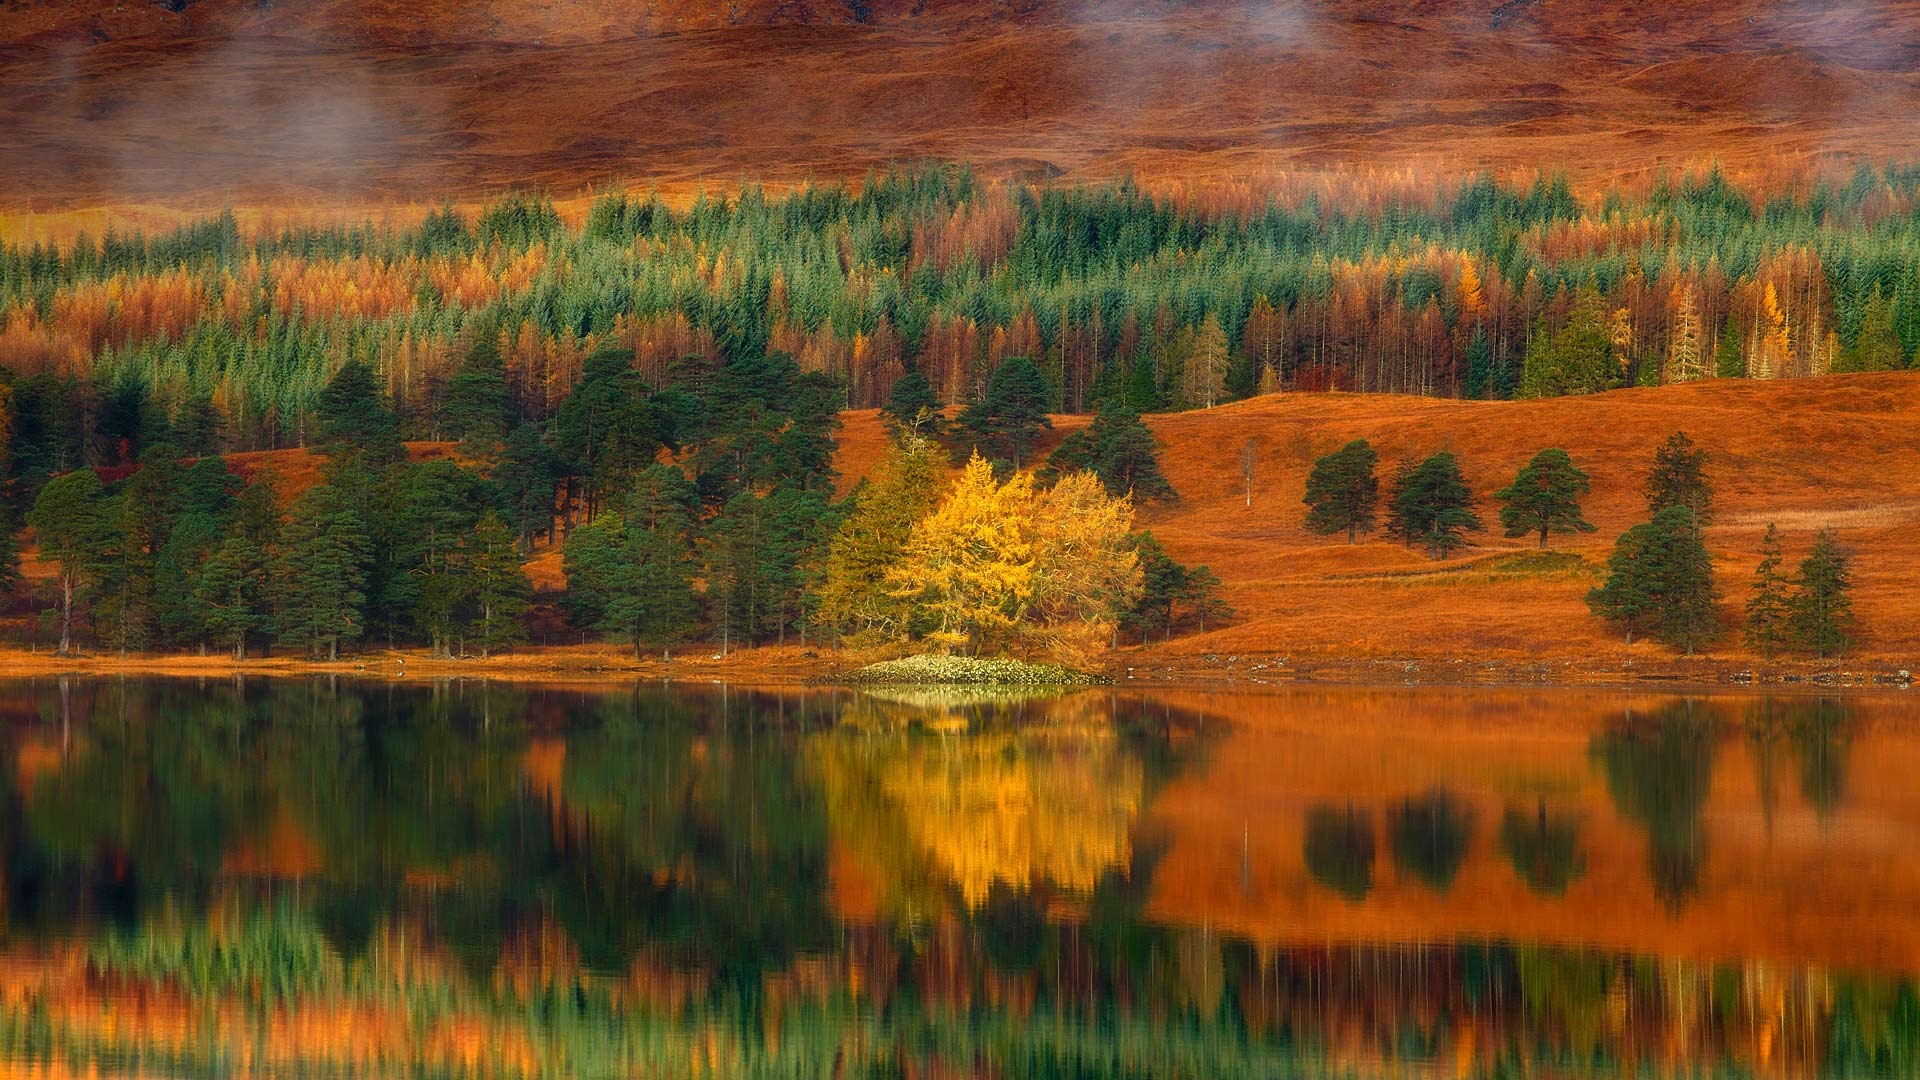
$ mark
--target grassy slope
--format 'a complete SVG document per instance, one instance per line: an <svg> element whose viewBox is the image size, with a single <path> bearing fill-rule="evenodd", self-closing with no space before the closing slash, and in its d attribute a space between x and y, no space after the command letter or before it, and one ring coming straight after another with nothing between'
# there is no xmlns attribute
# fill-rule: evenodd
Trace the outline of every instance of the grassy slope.
<svg viewBox="0 0 1920 1080"><path fill-rule="evenodd" d="M1286 396L1155 419L1168 473L1185 499L1143 517L1178 558L1210 564L1242 618L1227 629L1147 649L1155 660L1224 653L1380 657L1578 660L1599 668L1662 660L1668 651L1654 644L1625 645L1584 608L1585 575L1496 575L1490 556L1531 551L1533 541L1501 538L1493 495L1538 448L1564 447L1594 480L1586 510L1598 533L1553 542L1599 566L1617 535L1645 516L1641 485L1655 446L1672 430L1683 429L1712 452L1719 516L1707 535L1726 596L1729 636L1715 654L1742 656L1734 626L1767 521L1786 530L1790 560L1804 552L1815 529L1831 526L1857 555L1859 656L1906 666L1920 656L1920 375L1894 374L1771 383L1715 382L1547 401L1488 403L1343 395ZM1381 450L1383 474L1401 459L1449 447L1459 455L1490 530L1458 558L1437 565L1398 544L1377 540L1353 548L1304 531L1300 500L1311 459L1361 435ZM1252 506L1246 506L1238 453L1248 438L1260 452Z"/></svg>

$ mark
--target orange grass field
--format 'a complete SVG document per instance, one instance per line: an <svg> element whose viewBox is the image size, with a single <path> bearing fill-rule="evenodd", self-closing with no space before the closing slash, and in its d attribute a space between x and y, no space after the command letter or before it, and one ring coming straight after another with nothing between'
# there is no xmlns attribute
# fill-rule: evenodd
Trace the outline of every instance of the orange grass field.
<svg viewBox="0 0 1920 1080"><path fill-rule="evenodd" d="M1780 524L1792 566L1820 527L1831 527L1855 556L1858 639L1850 664L1908 669L1920 653L1920 375L1890 374L1773 382L1715 381L1537 401L1477 402L1364 395L1284 395L1149 420L1164 445L1162 464L1184 500L1141 516L1177 559L1206 563L1221 577L1240 618L1218 631L1150 646L1135 663L1191 667L1198 657L1240 655L1237 673L1252 676L1250 658L1284 657L1311 666L1331 661L1409 664L1409 678L1472 678L1474 665L1497 665L1503 675L1550 679L1716 670L1757 660L1739 642L1738 619L1766 523ZM1655 447L1674 430L1684 430L1710 452L1717 518L1706 534L1722 584L1727 634L1706 665L1685 665L1655 642L1626 645L1583 602L1617 535L1645 517L1642 484ZM1382 538L1357 546L1306 532L1300 500L1311 460L1358 436L1379 449L1383 477L1402 459L1446 448L1458 454L1489 530L1457 558L1439 563ZM1544 573L1502 569L1503 560L1534 550L1534 539L1503 539L1493 496L1536 451L1560 446L1593 478L1585 513L1599 531L1551 544L1585 558L1588 568ZM1247 506L1240 454L1249 439L1258 455L1251 504Z"/></svg>

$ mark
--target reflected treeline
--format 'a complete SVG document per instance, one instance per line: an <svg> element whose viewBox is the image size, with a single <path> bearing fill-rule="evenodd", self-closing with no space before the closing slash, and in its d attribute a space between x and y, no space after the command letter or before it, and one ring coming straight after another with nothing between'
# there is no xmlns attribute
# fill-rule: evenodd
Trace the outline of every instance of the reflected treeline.
<svg viewBox="0 0 1920 1080"><path fill-rule="evenodd" d="M6 759L0 771L0 1058L165 1073L400 1071L434 1075L1275 1076L1446 1064L1468 1073L1608 1073L1667 1068L1887 1074L1920 1069L1920 1015L1913 984L1754 964L1696 966L1608 952L1498 944L1418 947L1276 946L1147 915L1168 838L1146 821L1163 789L1205 773L1210 721L1151 700L1090 693L1037 700L899 700L829 691L755 694L717 688L581 693L475 686L367 687L319 682L51 682L0 693ZM1757 704L1748 714L1685 701L1611 726L1589 748L1619 814L1647 832L1656 888L1673 905L1699 890L1713 758L1744 724L1756 748L1773 743L1823 815L1843 803L1851 724L1838 702ZM1305 811L1303 857L1308 881L1362 904L1383 874L1427 896L1458 892L1476 848L1541 896L1560 896L1587 871L1580 813L1545 796L1490 814L1458 791L1438 785L1378 804L1326 804Z"/></svg>
<svg viewBox="0 0 1920 1080"><path fill-rule="evenodd" d="M1592 738L1588 755L1604 778L1615 812L1644 832L1647 842L1647 872L1654 894L1671 914L1680 912L1699 892L1709 849L1702 818L1709 800L1715 759L1737 731L1745 730L1752 746L1759 789L1769 823L1777 800L1775 771L1782 756L1793 755L1801 796L1824 820L1843 801L1853 728L1846 705L1838 699L1813 699L1759 699L1745 706L1681 698L1651 712L1626 714ZM1390 802L1384 816L1384 839L1399 878L1436 893L1446 894L1473 846L1477 821L1473 806L1454 791L1438 788ZM1501 812L1494 845L1533 894L1549 898L1561 895L1587 872L1580 812L1540 796L1530 805L1509 805ZM1352 902L1364 901L1375 887L1376 817L1371 807L1351 802L1310 806L1305 813L1302 858L1310 880Z"/></svg>
<svg viewBox="0 0 1920 1080"><path fill-rule="evenodd" d="M1769 824L1776 801L1774 767L1782 741L1798 759L1801 795L1824 817L1832 812L1844 794L1851 726L1845 705L1839 699L1760 699L1742 708L1683 699L1647 715L1628 715L1592 740L1591 755L1602 767L1616 810L1645 829L1648 843L1648 871L1656 894L1671 912L1680 910L1700 891L1702 870L1708 855L1702 816L1710 798L1714 760L1731 734L1744 726L1753 748L1758 787Z"/></svg>

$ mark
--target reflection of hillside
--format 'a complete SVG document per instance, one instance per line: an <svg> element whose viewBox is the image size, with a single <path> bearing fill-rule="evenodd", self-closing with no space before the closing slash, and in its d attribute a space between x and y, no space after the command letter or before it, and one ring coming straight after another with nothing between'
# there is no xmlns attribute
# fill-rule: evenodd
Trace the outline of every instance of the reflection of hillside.
<svg viewBox="0 0 1920 1080"><path fill-rule="evenodd" d="M1476 713L1472 695L1444 691L1431 728L1417 693L1308 689L1243 698L1247 717L1153 800L1141 823L1167 843L1152 882L1151 916L1172 924L1211 927L1267 943L1501 940L1575 943L1622 951L1718 960L1766 957L1775 961L1920 971L1920 787L1920 740L1904 722L1911 708L1894 699L1709 698L1691 702L1629 697L1609 715L1590 718L1587 694L1564 694L1579 723L1550 711L1552 692L1496 693L1507 713ZM1745 735L1770 722L1774 738Z"/></svg>

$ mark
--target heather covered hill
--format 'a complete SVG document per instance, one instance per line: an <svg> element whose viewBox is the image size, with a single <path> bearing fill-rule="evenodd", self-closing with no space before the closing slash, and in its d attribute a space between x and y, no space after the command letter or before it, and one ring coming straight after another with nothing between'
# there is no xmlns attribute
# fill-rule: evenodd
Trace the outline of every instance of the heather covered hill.
<svg viewBox="0 0 1920 1080"><path fill-rule="evenodd" d="M1903 156L1920 144L1911 123L1920 4L1859 2L1610 4L1509 0L1449 4L1346 0L1317 3L893 0L756 0L730 5L562 0L524 4L378 3L368 0L266 5L239 0L133 4L80 3L12 2L0 10L0 128L10 132L0 178L8 209L130 203L363 205L538 185L561 191L628 182L672 188L749 174L768 181L856 175L883 161L931 156L974 160L991 174L1107 177L1122 169L1151 180L1214 178L1288 166L1563 167L1587 177L1711 159L1764 171L1822 154Z"/></svg>
<svg viewBox="0 0 1920 1080"><path fill-rule="evenodd" d="M1367 395L1281 395L1150 419L1181 502L1145 512L1141 519L1180 561L1208 564L1241 617L1225 628L1149 646L1132 664L1202 667L1199 657L1241 656L1238 674L1255 675L1252 664L1287 656L1300 668L1355 659L1413 663L1407 674L1418 679L1465 677L1477 663L1551 678L1662 666L1673 651L1646 641L1627 646L1583 602L1618 535L1647 516L1643 488L1655 449L1673 430L1684 430L1709 452L1717 515L1705 536L1721 586L1724 637L1708 651L1719 658L1758 660L1740 641L1739 622L1763 532L1771 521L1786 535L1789 567L1805 554L1817 529L1831 528L1855 557L1859 635L1849 664L1911 669L1920 649L1920 386L1920 379L1905 373L1768 383L1718 381L1550 400L1484 403ZM1417 551L1379 536L1357 546L1306 531L1300 499L1312 459L1361 436L1379 448L1383 477L1400 461L1446 448L1458 455L1488 532L1471 535L1474 545L1438 565ZM1555 538L1543 559L1530 538L1503 539L1493 496L1537 450L1561 447L1593 478L1583 509L1598 532L1573 539ZM1251 505L1246 505L1240 450L1250 440L1258 453Z"/></svg>

